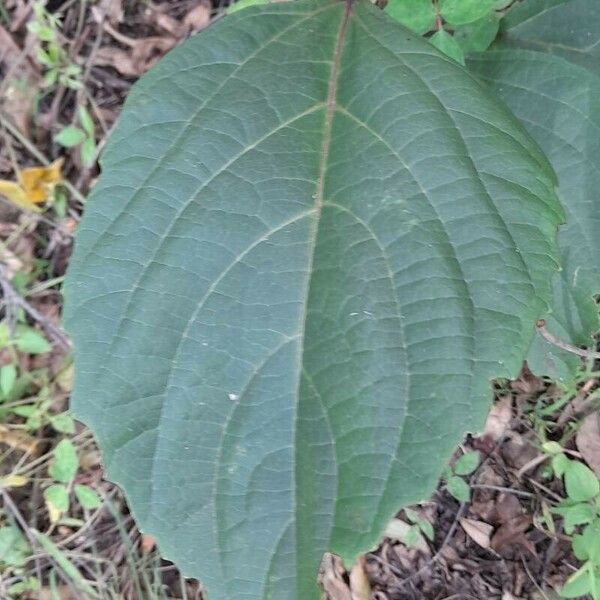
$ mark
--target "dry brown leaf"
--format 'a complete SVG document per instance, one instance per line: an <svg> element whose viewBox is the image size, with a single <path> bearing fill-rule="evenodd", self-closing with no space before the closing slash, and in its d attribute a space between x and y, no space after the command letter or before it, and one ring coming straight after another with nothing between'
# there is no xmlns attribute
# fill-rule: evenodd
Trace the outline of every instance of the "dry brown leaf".
<svg viewBox="0 0 600 600"><path fill-rule="evenodd" d="M33 456L37 455L38 451L38 440L23 431L15 431L3 425L0 425L0 444L5 444L14 449L17 449Z"/></svg>
<svg viewBox="0 0 600 600"><path fill-rule="evenodd" d="M131 51L126 51L110 46L99 48L94 58L94 64L98 66L107 66L115 68L120 73L125 76L132 76L136 77L140 75L138 68L134 63Z"/></svg>
<svg viewBox="0 0 600 600"><path fill-rule="evenodd" d="M535 552L530 541L525 537L524 532L529 529L532 523L532 519L530 515L523 514L512 519L500 526L493 536L490 544L490 548L499 553L516 545L520 545L526 548L533 553Z"/></svg>
<svg viewBox="0 0 600 600"><path fill-rule="evenodd" d="M188 32L187 27L176 20L169 15L158 10L154 10L153 13L153 20L156 26L177 39L183 38Z"/></svg>
<svg viewBox="0 0 600 600"><path fill-rule="evenodd" d="M583 421L576 438L577 447L586 462L598 477L600 477L600 412L594 412L586 417Z"/></svg>
<svg viewBox="0 0 600 600"><path fill-rule="evenodd" d="M466 518L461 518L459 522L461 526L469 538L470 537L476 544L485 549L490 549L490 542L493 530L492 526L484 522Z"/></svg>
<svg viewBox="0 0 600 600"><path fill-rule="evenodd" d="M11 63L19 59L22 53L21 48L16 43L8 31L0 24L0 62Z"/></svg>
<svg viewBox="0 0 600 600"><path fill-rule="evenodd" d="M15 274L23 269L23 263L19 257L14 254L11 250L5 247L0 247L0 262L4 265L5 269L5 273L8 279L11 280Z"/></svg>
<svg viewBox="0 0 600 600"><path fill-rule="evenodd" d="M58 597L62 600L76 600L82 598L68 585L59 585L57 588ZM48 587L42 587L35 595L27 596L27 598L35 598L35 600L54 600L56 597L56 591Z"/></svg>
<svg viewBox="0 0 600 600"><path fill-rule="evenodd" d="M64 159L60 158L47 166L27 168L17 172L17 181L0 180L0 194L6 197L14 204L23 208L36 212L41 210L35 205L41 203L47 200L52 187L62 181L61 170Z"/></svg>
<svg viewBox="0 0 600 600"><path fill-rule="evenodd" d="M183 23L189 29L195 32L207 26L210 21L210 6L201 2L200 4L189 11L184 18Z"/></svg>
<svg viewBox="0 0 600 600"><path fill-rule="evenodd" d="M155 538L152 536L147 534L143 534L141 538L141 549L144 554L149 554L154 548L156 544Z"/></svg>
<svg viewBox="0 0 600 600"><path fill-rule="evenodd" d="M123 21L123 11L122 0L100 0L98 7L92 7L92 9L97 8L100 14L104 16L113 25L117 25Z"/></svg>
<svg viewBox="0 0 600 600"><path fill-rule="evenodd" d="M340 558L332 554L327 553L324 557L321 566L318 581L325 593L325 600L353 600L351 591L345 582L344 577L345 571Z"/></svg>
<svg viewBox="0 0 600 600"><path fill-rule="evenodd" d="M369 600L371 589L370 583L365 571L365 557L361 556L354 564L350 572L349 577L351 592L351 596L352 600Z"/></svg>
<svg viewBox="0 0 600 600"><path fill-rule="evenodd" d="M497 519L500 524L507 522L523 514L523 510L519 501L516 495L509 493L501 493L498 497L495 508Z"/></svg>
<svg viewBox="0 0 600 600"><path fill-rule="evenodd" d="M32 79L26 80L13 80L9 85L4 96L2 105L4 112L10 116L16 127L29 137L33 103L39 90Z"/></svg>
<svg viewBox="0 0 600 600"><path fill-rule="evenodd" d="M154 36L137 40L128 37L131 50L124 50L110 46L100 48L96 54L94 60L94 64L100 66L109 66L114 68L123 75L133 77L139 77L154 65L165 53L176 45L177 39L170 37L158 37Z"/></svg>
<svg viewBox="0 0 600 600"><path fill-rule="evenodd" d="M499 398L492 408L487 418L483 433L495 442L501 439L511 423L512 417L512 396L504 396Z"/></svg>
<svg viewBox="0 0 600 600"><path fill-rule="evenodd" d="M9 32L0 25L0 65L5 64L4 79L0 79L0 92L4 112L10 116L16 126L25 134L29 134L33 102L38 91L38 83L40 79L40 73L34 69L25 52L18 46Z"/></svg>
<svg viewBox="0 0 600 600"><path fill-rule="evenodd" d="M8 476L0 478L0 487L7 488L12 488L25 486L29 482L29 478L25 476L19 475L8 475Z"/></svg>

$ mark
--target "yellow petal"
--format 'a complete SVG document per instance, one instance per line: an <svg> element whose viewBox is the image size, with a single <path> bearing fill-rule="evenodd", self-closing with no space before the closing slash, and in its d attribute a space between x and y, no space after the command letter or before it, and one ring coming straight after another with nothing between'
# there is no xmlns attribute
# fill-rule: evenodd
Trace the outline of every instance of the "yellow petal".
<svg viewBox="0 0 600 600"><path fill-rule="evenodd" d="M51 187L62 181L61 170L63 162L63 158L59 158L48 166L42 167L36 167L24 169L18 173L18 178L21 185L31 203L40 203L46 201Z"/></svg>
<svg viewBox="0 0 600 600"><path fill-rule="evenodd" d="M14 204L25 209L39 212L39 208L30 200L26 192L18 183L5 180L0 180L0 195L4 196Z"/></svg>

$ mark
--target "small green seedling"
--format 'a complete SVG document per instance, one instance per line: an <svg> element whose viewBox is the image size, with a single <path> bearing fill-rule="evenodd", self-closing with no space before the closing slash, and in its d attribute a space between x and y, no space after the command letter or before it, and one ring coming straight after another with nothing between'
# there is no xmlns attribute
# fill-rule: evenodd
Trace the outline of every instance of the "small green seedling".
<svg viewBox="0 0 600 600"><path fill-rule="evenodd" d="M39 43L36 57L38 61L46 70L44 77L44 83L46 87L51 88L59 84L75 90L81 89L83 84L80 80L82 70L80 66L71 61L67 53L59 41L59 31L61 27L60 18L46 10L44 1L38 0L33 5L34 18L28 24L28 30L35 35Z"/></svg>
<svg viewBox="0 0 600 600"><path fill-rule="evenodd" d="M431 43L442 52L464 66L466 54L485 51L494 40L499 30L500 15L499 11L505 9L511 2L494 0L390 0L385 8L388 14L418 35L426 35Z"/></svg>
<svg viewBox="0 0 600 600"><path fill-rule="evenodd" d="M409 548L423 549L427 547L426 537L430 541L434 541L434 530L432 524L415 510L410 508L403 509L405 520L396 518L391 521L386 528L385 535L390 538L397 540Z"/></svg>
<svg viewBox="0 0 600 600"><path fill-rule="evenodd" d="M51 521L55 523L61 520L63 516L67 514L71 505L70 500L71 491L73 491L78 502L82 508L89 510L99 507L101 503L100 498L89 486L74 483L79 465L79 459L74 445L70 439L65 438L58 443L53 452L53 459L47 472L54 482L44 491L44 497Z"/></svg>
<svg viewBox="0 0 600 600"><path fill-rule="evenodd" d="M480 453L477 451L469 451L459 457L453 465L448 467L444 476L447 490L454 498L460 502L468 502L470 499L470 487L463 477L472 474L478 467L480 460Z"/></svg>
<svg viewBox="0 0 600 600"><path fill-rule="evenodd" d="M560 592L562 598L576 598L588 595L595 600L600 600L600 482L594 472L582 462L568 458L560 444L556 442L545 442L541 448L551 457L551 466L556 477L563 479L567 497L557 506L553 508L552 512L562 517L565 533L571 536L574 555L584 563L567 581Z"/></svg>
<svg viewBox="0 0 600 600"><path fill-rule="evenodd" d="M92 118L84 106L79 106L78 115L80 127L73 125L68 126L64 128L54 137L54 141L67 148L79 147L82 164L86 167L91 166L94 162L96 155L95 126Z"/></svg>
<svg viewBox="0 0 600 600"><path fill-rule="evenodd" d="M432 524L427 520L422 517L415 511L409 508L403 509L407 519L411 524L404 541L409 548L415 547L424 542L423 535L432 542L434 539L434 530Z"/></svg>

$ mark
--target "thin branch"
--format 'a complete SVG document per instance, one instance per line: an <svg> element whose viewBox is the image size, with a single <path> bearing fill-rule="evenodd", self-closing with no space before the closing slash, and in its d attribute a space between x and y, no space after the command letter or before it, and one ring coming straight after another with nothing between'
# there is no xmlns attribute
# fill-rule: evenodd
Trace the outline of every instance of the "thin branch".
<svg viewBox="0 0 600 600"><path fill-rule="evenodd" d="M493 485L483 484L471 484L472 489L484 489L496 491L503 493L513 494L521 497L530 499L536 497L535 494L528 492L512 488Z"/></svg>
<svg viewBox="0 0 600 600"><path fill-rule="evenodd" d="M580 348L562 341L547 330L545 320L541 318L537 323L537 329L544 339L553 345L563 350L587 359L600 359L600 352Z"/></svg>
<svg viewBox="0 0 600 600"><path fill-rule="evenodd" d="M27 301L18 294L13 287L6 273L5 265L0 265L0 287L3 293L7 311L7 315L11 315L10 306L12 305L21 307L33 320L39 323L56 344L66 351L71 350L71 343L68 337Z"/></svg>

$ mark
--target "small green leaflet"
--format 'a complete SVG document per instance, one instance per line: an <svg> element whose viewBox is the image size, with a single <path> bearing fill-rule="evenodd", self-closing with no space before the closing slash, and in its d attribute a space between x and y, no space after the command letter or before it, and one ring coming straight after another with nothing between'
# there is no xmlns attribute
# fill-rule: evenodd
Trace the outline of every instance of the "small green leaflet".
<svg viewBox="0 0 600 600"><path fill-rule="evenodd" d="M386 6L385 11L393 18L417 34L421 35L433 29L435 24L436 14L432 0L390 0Z"/></svg>

